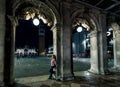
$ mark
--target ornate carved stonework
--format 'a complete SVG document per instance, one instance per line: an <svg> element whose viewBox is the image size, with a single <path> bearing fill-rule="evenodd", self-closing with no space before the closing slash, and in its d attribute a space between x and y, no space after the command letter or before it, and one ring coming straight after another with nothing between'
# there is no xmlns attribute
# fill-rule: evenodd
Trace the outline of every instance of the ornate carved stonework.
<svg viewBox="0 0 120 87"><path fill-rule="evenodd" d="M9 16L8 14L8 17L10 20L13 26L14 25L18 25L18 22L17 17Z"/></svg>
<svg viewBox="0 0 120 87"><path fill-rule="evenodd" d="M22 1L20 0L16 0L14 4L12 6L13 10L13 14L16 14L14 15L19 17L17 18L27 19L27 20L34 17L36 14L41 20L42 18L43 22L47 23L49 27L50 26L54 24L54 14L53 14L51 9L46 5L44 5L46 4L38 0L26 0Z"/></svg>
<svg viewBox="0 0 120 87"><path fill-rule="evenodd" d="M117 37L120 37L120 26L116 23L112 23L112 27L115 35L115 39Z"/></svg>

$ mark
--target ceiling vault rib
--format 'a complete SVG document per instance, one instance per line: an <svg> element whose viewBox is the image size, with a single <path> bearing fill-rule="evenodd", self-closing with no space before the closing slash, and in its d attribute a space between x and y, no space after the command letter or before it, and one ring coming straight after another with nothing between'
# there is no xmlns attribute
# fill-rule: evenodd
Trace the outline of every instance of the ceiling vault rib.
<svg viewBox="0 0 120 87"><path fill-rule="evenodd" d="M105 9L105 10L109 10L119 5L120 5L120 2L117 3L112 5Z"/></svg>
<svg viewBox="0 0 120 87"><path fill-rule="evenodd" d="M101 0L94 6L97 6L103 2L105 0Z"/></svg>
<svg viewBox="0 0 120 87"><path fill-rule="evenodd" d="M120 17L120 6L119 8L120 4L120 0L98 0L94 1L88 0L76 0L77 2L91 7L92 8L99 9L97 10L102 10L107 13L109 13L113 15L115 15L119 17Z"/></svg>
<svg viewBox="0 0 120 87"><path fill-rule="evenodd" d="M110 0L113 1L117 3L120 1L117 0Z"/></svg>
<svg viewBox="0 0 120 87"><path fill-rule="evenodd" d="M115 13L119 13L120 11L120 10L116 10L118 11L115 11Z"/></svg>

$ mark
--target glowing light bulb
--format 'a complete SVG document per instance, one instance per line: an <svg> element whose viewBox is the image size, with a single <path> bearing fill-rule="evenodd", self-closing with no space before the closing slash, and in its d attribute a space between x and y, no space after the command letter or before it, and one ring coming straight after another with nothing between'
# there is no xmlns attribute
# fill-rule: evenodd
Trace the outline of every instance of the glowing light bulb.
<svg viewBox="0 0 120 87"><path fill-rule="evenodd" d="M38 26L40 22L39 19L35 18L34 20L33 18L33 24L36 26Z"/></svg>
<svg viewBox="0 0 120 87"><path fill-rule="evenodd" d="M77 32L82 32L82 27L80 25L77 29Z"/></svg>

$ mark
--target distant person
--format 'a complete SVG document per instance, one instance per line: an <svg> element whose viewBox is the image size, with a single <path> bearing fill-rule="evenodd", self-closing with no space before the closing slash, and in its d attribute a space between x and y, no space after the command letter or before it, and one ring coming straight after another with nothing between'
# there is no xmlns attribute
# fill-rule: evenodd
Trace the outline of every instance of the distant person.
<svg viewBox="0 0 120 87"><path fill-rule="evenodd" d="M56 56L53 54L51 58L51 63L49 73L50 71L49 79L55 79L56 70L55 72L56 66Z"/></svg>

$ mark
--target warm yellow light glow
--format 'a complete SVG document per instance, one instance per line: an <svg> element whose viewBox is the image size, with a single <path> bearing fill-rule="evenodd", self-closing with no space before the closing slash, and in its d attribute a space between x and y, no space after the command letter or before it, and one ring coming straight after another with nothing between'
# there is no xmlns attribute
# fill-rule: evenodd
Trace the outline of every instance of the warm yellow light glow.
<svg viewBox="0 0 120 87"><path fill-rule="evenodd" d="M87 29L88 32L90 28L87 24L83 23L82 22L82 26Z"/></svg>
<svg viewBox="0 0 120 87"><path fill-rule="evenodd" d="M41 17L42 21L46 24L47 24L47 20L43 17Z"/></svg>
<svg viewBox="0 0 120 87"><path fill-rule="evenodd" d="M26 20L29 20L31 17L28 13L26 16Z"/></svg>

